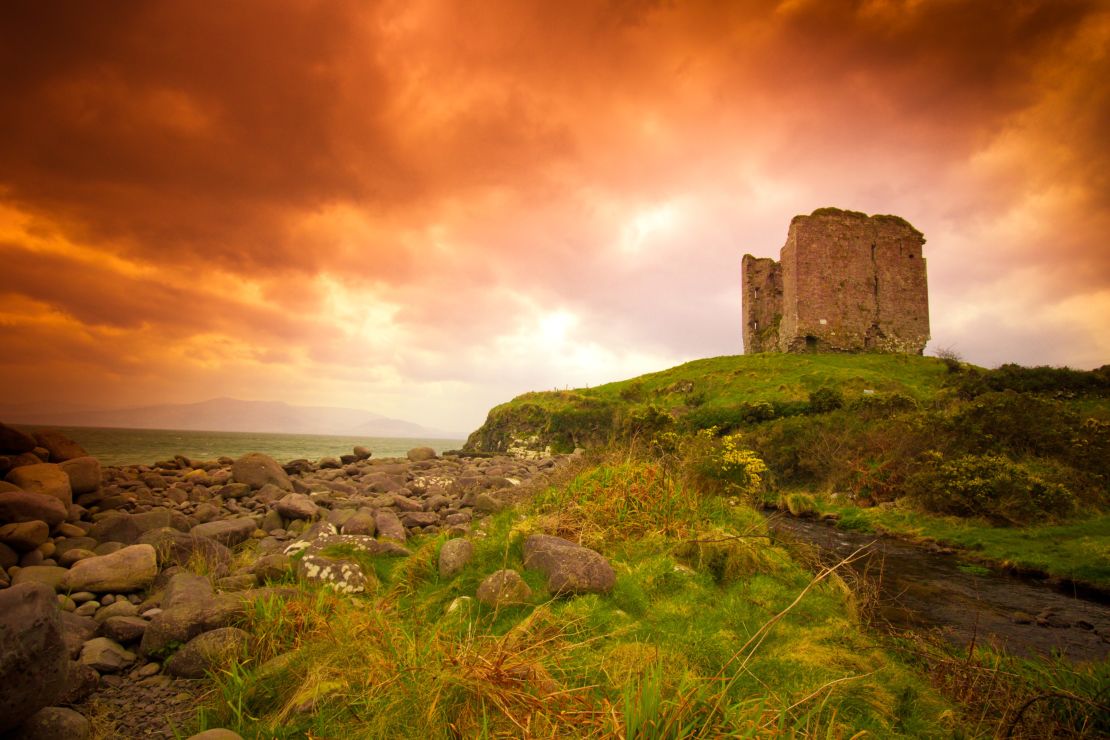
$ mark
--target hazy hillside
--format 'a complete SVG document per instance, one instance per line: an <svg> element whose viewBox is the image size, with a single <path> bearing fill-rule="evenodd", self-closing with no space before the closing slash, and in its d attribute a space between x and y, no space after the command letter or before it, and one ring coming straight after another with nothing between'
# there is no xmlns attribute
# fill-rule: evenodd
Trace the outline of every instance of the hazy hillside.
<svg viewBox="0 0 1110 740"><path fill-rule="evenodd" d="M228 398L218 398L190 404L169 404L117 409L71 409L41 413L28 409L26 405L0 409L5 422L48 425L247 432L274 432L304 434L334 434L360 436L446 438L457 436L443 430L428 428L412 422L387 417L364 410L335 407L298 406L282 402L250 401Z"/></svg>

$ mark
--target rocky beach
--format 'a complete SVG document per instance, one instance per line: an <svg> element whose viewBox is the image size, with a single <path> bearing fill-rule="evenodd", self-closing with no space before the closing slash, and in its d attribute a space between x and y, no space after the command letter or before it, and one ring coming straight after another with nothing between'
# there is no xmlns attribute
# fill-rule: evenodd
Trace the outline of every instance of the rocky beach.
<svg viewBox="0 0 1110 740"><path fill-rule="evenodd" d="M188 729L208 688L207 672L220 669L241 652L247 634L239 627L250 605L295 587L298 581L327 584L340 594L360 594L376 579L351 553L390 558L409 556L406 542L415 535L448 533L438 564L446 578L464 568L470 552L469 540L484 516L507 507L575 456L565 455L528 460L499 455L437 454L430 448L414 448L403 458L375 459L369 449L358 447L340 457L280 462L259 453L199 461L180 456L151 465L103 466L75 442L52 430L29 434L0 423L0 682L0 734L10 738L173 737ZM613 571L598 553L555 538L536 536L525 543L525 565L543 571L553 594L611 589ZM475 597L488 603L511 602L526 587L514 570L505 570L486 578ZM209 739L239 737L229 730L211 729L192 737Z"/></svg>

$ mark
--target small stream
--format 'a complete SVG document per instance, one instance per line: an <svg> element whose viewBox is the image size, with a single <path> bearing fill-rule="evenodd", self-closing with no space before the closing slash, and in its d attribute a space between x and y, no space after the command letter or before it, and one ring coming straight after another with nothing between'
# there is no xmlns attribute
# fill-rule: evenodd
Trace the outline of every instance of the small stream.
<svg viewBox="0 0 1110 740"><path fill-rule="evenodd" d="M1096 661L1110 658L1110 605L1064 592L1045 582L993 570L984 575L971 572L956 554L932 551L895 538L840 530L819 521L774 515L768 522L778 538L816 545L823 562L833 563L861 548L867 548L864 556L849 566L878 586L877 621L898 629L935 630L955 645L967 647L974 639L978 644L991 643L1015 655L1044 657L1057 652L1074 661Z"/></svg>

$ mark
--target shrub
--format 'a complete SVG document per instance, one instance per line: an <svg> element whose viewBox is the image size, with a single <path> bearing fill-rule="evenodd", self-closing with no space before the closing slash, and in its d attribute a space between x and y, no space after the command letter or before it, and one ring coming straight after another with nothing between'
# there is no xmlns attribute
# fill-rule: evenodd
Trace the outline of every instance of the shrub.
<svg viewBox="0 0 1110 740"><path fill-rule="evenodd" d="M963 359L955 349L950 347L945 347L937 349L936 356L943 361L949 373L953 374L961 372Z"/></svg>
<svg viewBox="0 0 1110 740"><path fill-rule="evenodd" d="M821 388L809 394L809 409L811 413L827 413L844 407L844 400L843 396L839 390L832 388Z"/></svg>
<svg viewBox="0 0 1110 740"><path fill-rule="evenodd" d="M951 420L951 429L959 448L972 452L1004 452L1016 456L1033 455L1044 456L1062 453L1067 450L1079 425L1077 415L1065 407L1061 402L1014 391L985 393L962 408Z"/></svg>
<svg viewBox="0 0 1110 740"><path fill-rule="evenodd" d="M673 424L674 420L669 414L653 404L649 404L645 406L632 409L623 414L618 415L615 424L615 430L618 437L624 439L633 439L638 438L649 439L670 428Z"/></svg>
<svg viewBox="0 0 1110 740"><path fill-rule="evenodd" d="M983 393L1009 391L1055 395L1065 397L1080 395L1105 395L1110 393L1110 371L1104 366L1092 371L1085 371L1045 366L1033 367L1024 367L1014 364L1005 364L996 369L962 374L957 382L958 393L964 398L972 398Z"/></svg>
<svg viewBox="0 0 1110 740"><path fill-rule="evenodd" d="M869 394L863 395L853 401L850 405L850 410L872 417L891 416L898 413L917 410L919 404L912 398L900 393L890 393L888 394Z"/></svg>
<svg viewBox="0 0 1110 740"><path fill-rule="evenodd" d="M768 469L762 459L752 450L743 445L741 434L733 434L717 437L715 428L699 430L696 435L686 438L680 446L680 453L695 477L723 484L727 492L748 497L755 496L763 490Z"/></svg>
<svg viewBox="0 0 1110 740"><path fill-rule="evenodd" d="M774 405L766 402L758 401L756 402L747 402L733 406L700 407L685 416L682 422L685 428L694 432L704 429L714 428L720 433L730 432L740 427L774 419L778 414Z"/></svg>
<svg viewBox="0 0 1110 740"><path fill-rule="evenodd" d="M1028 524L1040 518L1066 515L1074 508L1075 498L1067 488L1031 471L1028 467L1001 455L967 455L951 460L944 460L940 453L927 453L925 469L911 477L908 486L910 498L928 511L959 516L981 516L1000 524Z"/></svg>

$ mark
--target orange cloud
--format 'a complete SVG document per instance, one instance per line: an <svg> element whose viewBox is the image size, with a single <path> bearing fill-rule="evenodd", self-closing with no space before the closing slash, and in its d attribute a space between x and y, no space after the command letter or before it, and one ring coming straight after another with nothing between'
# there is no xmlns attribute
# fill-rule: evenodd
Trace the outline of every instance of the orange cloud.
<svg viewBox="0 0 1110 740"><path fill-rule="evenodd" d="M1110 10L1095 1L845 0L719 3L244 2L215 11L181 0L157 4L16 4L0 17L0 115L6 123L0 146L0 333L15 360L0 370L0 381L26 398L136 403L230 395L359 406L463 431L476 425L487 407L525 389L603 382L690 358L740 352L738 262L742 252L777 253L791 216L824 205L902 214L927 234L935 340L987 365L1005 361L1102 364L1110 351L1101 326L1110 276L1107 132L1110 128Z"/></svg>

